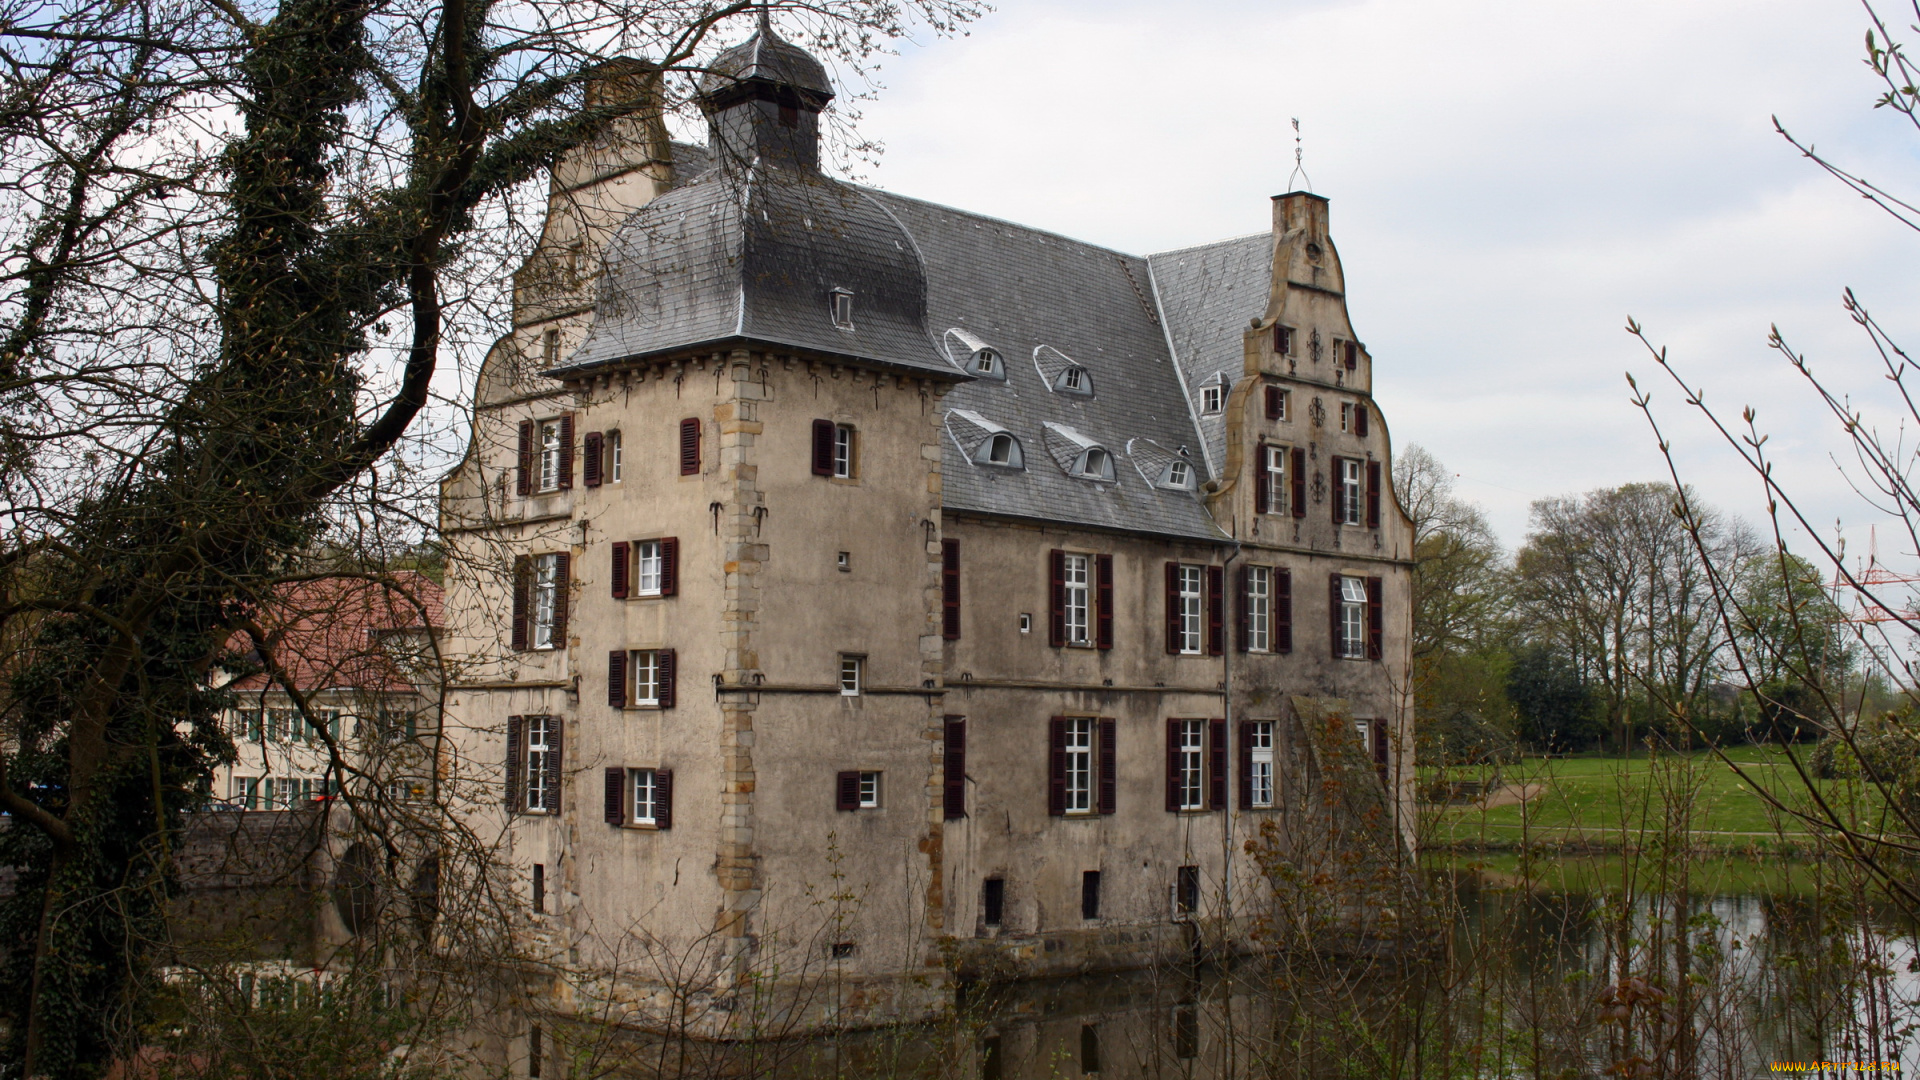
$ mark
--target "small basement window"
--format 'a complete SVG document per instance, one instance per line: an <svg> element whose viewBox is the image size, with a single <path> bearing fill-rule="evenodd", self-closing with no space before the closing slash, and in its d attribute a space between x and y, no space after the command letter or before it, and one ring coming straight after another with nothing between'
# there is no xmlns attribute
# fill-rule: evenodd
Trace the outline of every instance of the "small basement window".
<svg viewBox="0 0 1920 1080"><path fill-rule="evenodd" d="M853 329L853 292L842 288L836 288L830 292L832 322L837 328L849 330Z"/></svg>

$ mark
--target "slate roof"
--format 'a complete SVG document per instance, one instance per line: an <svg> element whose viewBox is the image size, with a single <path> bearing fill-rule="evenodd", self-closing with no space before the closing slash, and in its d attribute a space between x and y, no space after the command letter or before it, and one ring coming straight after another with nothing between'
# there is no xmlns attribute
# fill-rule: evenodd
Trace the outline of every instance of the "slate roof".
<svg viewBox="0 0 1920 1080"><path fill-rule="evenodd" d="M710 167L692 182L672 190L636 212L608 243L592 327L580 348L550 374L559 377L644 354L744 341L850 356L881 365L958 377L926 332L924 280L909 236L870 193L816 174L784 169L747 170L742 176ZM829 294L840 287L855 294L852 329L834 326Z"/></svg>
<svg viewBox="0 0 1920 1080"><path fill-rule="evenodd" d="M811 97L818 106L835 96L823 63L808 52L781 39L771 30L764 7L757 32L744 42L719 54L709 66L700 83L700 92L704 97L723 102L733 93L751 91L753 82L794 89Z"/></svg>
<svg viewBox="0 0 1920 1080"><path fill-rule="evenodd" d="M1149 300L1146 260L1050 233L884 192L869 191L909 232L925 268L928 333L940 340L954 327L998 351L1007 364L1006 381L976 379L955 387L942 402L945 410L971 412L1011 432L1021 441L1026 467L1021 471L975 464L961 439L986 437L970 418L949 416L943 460L943 501L947 509L1209 540L1223 538L1194 493L1155 488L1128 455L1128 442L1141 438L1172 451L1187 446L1201 480L1210 475L1199 459L1199 437ZM1068 476L1057 429L1049 440L1049 421L1094 441L1114 456L1115 482L1100 483ZM1049 379L1064 367L1061 356L1086 369L1094 391L1089 398L1051 390ZM1163 450L1151 466L1155 471L1169 459Z"/></svg>
<svg viewBox="0 0 1920 1080"><path fill-rule="evenodd" d="M1271 234L1258 234L1201 246L1151 255L1148 260L1157 297L1178 363L1197 414L1202 384L1224 377L1229 385L1244 376L1244 336L1251 320L1265 313L1270 293L1273 240ZM1211 468L1218 469L1225 457L1225 415L1197 416Z"/></svg>

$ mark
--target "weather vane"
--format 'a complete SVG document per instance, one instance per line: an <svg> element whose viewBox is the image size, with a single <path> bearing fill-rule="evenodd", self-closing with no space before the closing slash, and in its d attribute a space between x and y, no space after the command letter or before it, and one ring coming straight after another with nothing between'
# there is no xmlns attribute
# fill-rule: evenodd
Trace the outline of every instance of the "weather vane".
<svg viewBox="0 0 1920 1080"><path fill-rule="evenodd" d="M1300 121L1298 117L1292 118L1291 123L1295 134L1296 150L1296 165L1289 177L1288 186L1293 190L1293 177L1298 175L1305 183L1304 191L1312 192L1312 186L1310 178L1304 169L1303 158L1303 147L1301 133Z"/></svg>

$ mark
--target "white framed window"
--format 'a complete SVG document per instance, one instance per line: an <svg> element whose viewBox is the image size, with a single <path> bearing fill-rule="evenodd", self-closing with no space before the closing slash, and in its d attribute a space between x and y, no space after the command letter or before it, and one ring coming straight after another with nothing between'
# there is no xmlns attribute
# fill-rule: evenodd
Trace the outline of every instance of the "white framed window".
<svg viewBox="0 0 1920 1080"><path fill-rule="evenodd" d="M1167 483L1170 487L1183 489L1190 488L1193 482L1193 472L1190 464L1185 461L1174 461L1169 467Z"/></svg>
<svg viewBox="0 0 1920 1080"><path fill-rule="evenodd" d="M831 293L831 314L833 323L837 328L850 330L854 328L853 317L853 293L845 289L834 289Z"/></svg>
<svg viewBox="0 0 1920 1080"><path fill-rule="evenodd" d="M1341 577L1341 625L1340 654L1342 658L1363 659L1366 654L1366 637L1367 593L1365 580L1353 577Z"/></svg>
<svg viewBox="0 0 1920 1080"><path fill-rule="evenodd" d="M260 777L245 777L236 775L231 778L231 801L247 810L259 809Z"/></svg>
<svg viewBox="0 0 1920 1080"><path fill-rule="evenodd" d="M1181 810L1205 810L1204 774L1206 721L1197 719L1179 721L1179 739L1177 749L1179 804Z"/></svg>
<svg viewBox="0 0 1920 1080"><path fill-rule="evenodd" d="M560 474L562 453L561 434L561 423L557 420L546 420L539 423L539 439L540 449L538 490L543 492L557 490L560 485Z"/></svg>
<svg viewBox="0 0 1920 1080"><path fill-rule="evenodd" d="M533 625L532 643L534 649L551 649L556 647L554 632L558 597L558 554L543 554L534 557L535 576L533 592Z"/></svg>
<svg viewBox="0 0 1920 1080"><path fill-rule="evenodd" d="M1031 631L1031 613L1020 613L1018 621L1018 632L1021 634L1029 634Z"/></svg>
<svg viewBox="0 0 1920 1080"><path fill-rule="evenodd" d="M836 425L834 435L833 462L833 476L837 478L852 478L855 474L855 429L850 425Z"/></svg>
<svg viewBox="0 0 1920 1080"><path fill-rule="evenodd" d="M1260 566L1248 566L1246 580L1246 607L1248 651L1264 653L1271 650L1271 637L1272 571L1270 567Z"/></svg>
<svg viewBox="0 0 1920 1080"><path fill-rule="evenodd" d="M558 362L560 350L560 335L558 329L546 329L542 335L542 347L541 354L543 367L552 367Z"/></svg>
<svg viewBox="0 0 1920 1080"><path fill-rule="evenodd" d="M1214 382L1201 386L1201 413L1208 415L1217 414L1224 410L1225 387L1222 383Z"/></svg>
<svg viewBox="0 0 1920 1080"><path fill-rule="evenodd" d="M1186 655L1196 655L1202 652L1204 612L1203 586L1204 568L1196 565L1180 565L1178 569L1178 595L1180 622L1180 653Z"/></svg>
<svg viewBox="0 0 1920 1080"><path fill-rule="evenodd" d="M1343 457L1340 461L1341 472L1339 493L1342 524L1361 525L1363 495L1362 478L1363 460Z"/></svg>
<svg viewBox="0 0 1920 1080"><path fill-rule="evenodd" d="M856 655L842 655L840 659L839 689L842 696L849 697L859 696L863 691L864 657Z"/></svg>
<svg viewBox="0 0 1920 1080"><path fill-rule="evenodd" d="M1272 403L1271 418L1283 422L1289 420L1291 391L1285 388L1271 387L1268 392Z"/></svg>
<svg viewBox="0 0 1920 1080"><path fill-rule="evenodd" d="M1270 721L1255 721L1250 724L1250 742L1248 754L1250 800L1254 808L1272 808L1275 804L1274 741L1274 723Z"/></svg>
<svg viewBox="0 0 1920 1080"><path fill-rule="evenodd" d="M862 809L872 809L881 807L881 773L877 771L863 771L858 774L857 806Z"/></svg>
<svg viewBox="0 0 1920 1080"><path fill-rule="evenodd" d="M663 545L660 540L638 541L635 545L636 555L637 585L636 596L662 596L664 585L664 560Z"/></svg>
<svg viewBox="0 0 1920 1080"><path fill-rule="evenodd" d="M1340 431L1345 432L1352 432L1355 427L1355 405L1351 402L1341 403L1340 416Z"/></svg>
<svg viewBox="0 0 1920 1080"><path fill-rule="evenodd" d="M621 431L612 430L605 433L604 440L607 468L607 482L616 484L621 482L623 477L623 445Z"/></svg>
<svg viewBox="0 0 1920 1080"><path fill-rule="evenodd" d="M1268 513L1276 515L1286 515L1291 513L1291 498L1286 475L1288 447L1267 444L1263 451L1266 456L1265 467L1268 491Z"/></svg>
<svg viewBox="0 0 1920 1080"><path fill-rule="evenodd" d="M992 376L997 374L998 356L991 350L980 350L974 356L974 369L976 373L981 375Z"/></svg>
<svg viewBox="0 0 1920 1080"><path fill-rule="evenodd" d="M630 824L648 826L657 825L657 775L655 769L629 769L629 782L631 787L629 815L628 820Z"/></svg>
<svg viewBox="0 0 1920 1080"><path fill-rule="evenodd" d="M1063 581L1066 642L1072 645L1086 645L1090 643L1090 617L1091 613L1089 565L1091 561L1088 556L1069 554L1063 558Z"/></svg>
<svg viewBox="0 0 1920 1080"><path fill-rule="evenodd" d="M1099 447L1093 447L1086 450L1080 460L1076 473L1079 477L1099 481L1111 481L1114 476L1112 457L1108 451Z"/></svg>
<svg viewBox="0 0 1920 1080"><path fill-rule="evenodd" d="M1371 757L1373 751L1372 734L1372 725L1370 719L1356 719L1354 723L1362 750L1367 756Z"/></svg>
<svg viewBox="0 0 1920 1080"><path fill-rule="evenodd" d="M267 737L270 742L287 742L291 740L294 729L294 709L268 709L267 714Z"/></svg>
<svg viewBox="0 0 1920 1080"><path fill-rule="evenodd" d="M1061 386L1064 390L1083 393L1089 390L1085 369L1077 367L1068 367L1062 375Z"/></svg>
<svg viewBox="0 0 1920 1080"><path fill-rule="evenodd" d="M553 808L554 800L548 784L549 764L552 752L551 738L553 726L559 722L558 718L546 716L528 716L525 721L527 745L524 774L525 809L532 812L546 812Z"/></svg>
<svg viewBox="0 0 1920 1080"><path fill-rule="evenodd" d="M632 680L630 702L637 707L658 706L660 701L660 674L659 653L654 650L637 650L630 653L629 668Z"/></svg>
<svg viewBox="0 0 1920 1080"><path fill-rule="evenodd" d="M1065 722L1065 778L1066 788L1065 809L1068 814L1092 813L1094 809L1094 718L1068 718Z"/></svg>

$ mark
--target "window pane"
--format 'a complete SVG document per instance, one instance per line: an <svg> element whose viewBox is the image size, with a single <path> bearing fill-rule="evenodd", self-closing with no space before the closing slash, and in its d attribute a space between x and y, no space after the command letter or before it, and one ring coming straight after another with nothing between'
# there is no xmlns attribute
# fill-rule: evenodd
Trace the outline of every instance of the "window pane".
<svg viewBox="0 0 1920 1080"><path fill-rule="evenodd" d="M638 594L643 595L659 595L662 590L663 574L662 543L657 541L641 541L637 546Z"/></svg>
<svg viewBox="0 0 1920 1080"><path fill-rule="evenodd" d="M1093 720L1089 718L1067 719L1065 736L1066 770L1066 809L1070 812L1090 812L1093 807Z"/></svg>
<svg viewBox="0 0 1920 1080"><path fill-rule="evenodd" d="M552 490L558 488L561 453L560 438L560 424L550 421L540 424L541 453L539 486L541 490Z"/></svg>
<svg viewBox="0 0 1920 1080"><path fill-rule="evenodd" d="M1203 608L1202 585L1203 567L1183 565L1179 567L1181 631L1181 653L1186 654L1196 654L1201 653Z"/></svg>
<svg viewBox="0 0 1920 1080"><path fill-rule="evenodd" d="M840 676L840 688L843 696L857 696L861 690L861 659L857 657L843 657L841 661Z"/></svg>
<svg viewBox="0 0 1920 1080"><path fill-rule="evenodd" d="M1181 721L1179 754L1180 776L1180 805L1182 809L1200 809L1204 808L1202 792L1205 721L1199 720Z"/></svg>
<svg viewBox="0 0 1920 1080"><path fill-rule="evenodd" d="M630 666L633 673L633 699L636 705L657 705L659 691L658 668L658 652L651 650L633 651Z"/></svg>
<svg viewBox="0 0 1920 1080"><path fill-rule="evenodd" d="M1088 557L1084 555L1067 555L1064 560L1064 571L1065 613L1067 640L1073 644L1088 644L1089 600Z"/></svg>
<svg viewBox="0 0 1920 1080"><path fill-rule="evenodd" d="M637 824L655 824L654 794L655 790L655 771L650 769L637 769L631 771L632 781L632 821Z"/></svg>
<svg viewBox="0 0 1920 1080"><path fill-rule="evenodd" d="M548 554L535 557L536 576L534 592L534 648L550 648L554 647L553 628L557 590L557 575L558 555Z"/></svg>
<svg viewBox="0 0 1920 1080"><path fill-rule="evenodd" d="M1270 609L1270 570L1266 567L1249 567L1247 579L1247 603L1248 645L1250 651L1264 652L1269 649Z"/></svg>

